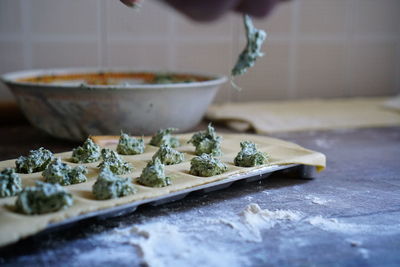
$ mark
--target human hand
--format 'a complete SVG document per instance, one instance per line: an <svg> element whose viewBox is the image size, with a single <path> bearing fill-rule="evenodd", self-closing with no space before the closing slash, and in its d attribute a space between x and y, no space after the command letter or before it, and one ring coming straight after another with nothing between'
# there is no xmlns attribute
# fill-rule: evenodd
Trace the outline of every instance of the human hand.
<svg viewBox="0 0 400 267"><path fill-rule="evenodd" d="M211 21L216 19L231 11L248 14L248 15L256 17L263 17L267 16L277 3L288 0L162 0L165 2L187 16L198 21ZM120 1L129 6L133 6L139 0L122 0Z"/></svg>

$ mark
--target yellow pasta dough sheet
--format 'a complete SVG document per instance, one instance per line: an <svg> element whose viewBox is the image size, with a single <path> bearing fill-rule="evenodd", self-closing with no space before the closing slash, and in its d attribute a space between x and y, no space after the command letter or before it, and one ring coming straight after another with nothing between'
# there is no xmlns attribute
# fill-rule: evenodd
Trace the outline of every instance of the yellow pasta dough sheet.
<svg viewBox="0 0 400 267"><path fill-rule="evenodd" d="M16 212L14 208L16 197L0 198L0 245L7 245L39 232L56 223L95 211L110 209L114 207L138 201L165 196L171 193L223 180L234 175L247 173L270 166L294 164L301 164L314 166L319 170L325 169L325 156L321 153L306 149L296 144L273 138L263 136L235 134L222 134L222 149L223 155L219 157L228 167L228 171L220 175L205 178L189 175L190 161L194 156L194 147L186 142L191 138L192 134L177 135L181 145L177 150L185 153L185 161L180 164L165 166L166 175L171 177L172 184L162 188L152 188L138 184L137 180L142 170L159 147L148 145L150 137L145 137L146 146L143 154L129 156L121 155L124 160L133 164L134 168L133 172L127 175L120 176L131 178L137 190L136 194L115 199L105 200L96 200L92 193L92 187L99 173L97 166L100 162L83 164L88 167L88 181L84 183L71 185L64 187L74 196L74 204L68 208L57 212L39 215L25 215ZM255 142L259 150L266 152L271 156L269 164L255 167L246 168L234 166L233 161L240 149L240 141L249 140ZM91 138L102 147L110 148L115 150L119 137L107 136L95 136ZM23 186L33 186L37 180L45 181L39 172L30 174L19 174L22 180ZM72 166L80 165L70 162L72 152L57 153L55 157L60 157L62 161ZM9 167L15 167L15 159L0 162L0 170Z"/></svg>
<svg viewBox="0 0 400 267"><path fill-rule="evenodd" d="M316 130L325 130L345 128L355 128L372 127L395 126L400 125L400 114L392 109L400 110L399 100L380 97L372 98L354 98L332 99L297 100L289 101L250 102L244 103L230 103L211 106L207 112L206 117L212 121L222 121L226 123L228 127L232 128L238 131L246 131L252 129L257 133L271 133Z"/></svg>

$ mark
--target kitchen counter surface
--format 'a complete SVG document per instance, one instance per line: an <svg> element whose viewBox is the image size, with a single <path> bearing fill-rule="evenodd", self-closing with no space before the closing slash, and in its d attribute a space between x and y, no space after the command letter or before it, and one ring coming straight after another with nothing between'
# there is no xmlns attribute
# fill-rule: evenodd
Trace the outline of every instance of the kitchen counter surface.
<svg viewBox="0 0 400 267"><path fill-rule="evenodd" d="M142 207L130 215L103 220L90 220L75 227L30 238L0 250L0 265L5 266L49 265L66 266L133 266L143 264L154 266L265 266L273 265L285 266L326 266L394 266L400 263L400 127L296 133L273 135L327 154L327 168L314 179L294 179L279 175L255 182L234 184L230 188L201 195L190 195L183 200L155 207L150 206ZM17 157L33 148L44 146L56 152L70 150L78 144L53 139L26 125L15 125L10 127L0 126L0 160ZM258 204L264 212L251 214L243 212L249 204ZM221 131L230 131L222 127L216 128Z"/></svg>

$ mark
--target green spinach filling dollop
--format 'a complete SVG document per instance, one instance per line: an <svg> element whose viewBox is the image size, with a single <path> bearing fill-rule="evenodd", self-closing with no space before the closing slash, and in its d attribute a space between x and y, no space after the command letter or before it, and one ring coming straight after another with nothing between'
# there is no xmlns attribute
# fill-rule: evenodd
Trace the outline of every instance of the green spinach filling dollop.
<svg viewBox="0 0 400 267"><path fill-rule="evenodd" d="M97 166L102 170L103 170L107 168L112 172L117 175L121 175L129 173L133 170L133 166L129 163L124 161L118 154L118 153L110 149L102 149L101 154L103 161Z"/></svg>
<svg viewBox="0 0 400 267"><path fill-rule="evenodd" d="M108 169L106 168L101 171L97 179L92 188L92 192L97 200L101 200L112 199L130 195L135 194L136 190L129 178L121 178L117 176Z"/></svg>
<svg viewBox="0 0 400 267"><path fill-rule="evenodd" d="M180 145L179 140L175 137L172 136L172 133L176 131L178 129L174 128L168 128L166 129L162 129L157 132L152 138L150 142L150 145L156 146L160 147L162 145L166 145L171 147L174 148L178 147Z"/></svg>
<svg viewBox="0 0 400 267"><path fill-rule="evenodd" d="M268 154L264 152L258 151L256 146L253 142L249 141L240 142L241 150L235 158L233 163L237 166L244 167L251 167L268 163L268 158L269 158Z"/></svg>
<svg viewBox="0 0 400 267"><path fill-rule="evenodd" d="M30 151L28 156L21 156L17 159L15 163L16 165L16 172L21 173L29 174L30 173L39 172L44 170L53 158L53 153L48 150L42 147L38 149Z"/></svg>
<svg viewBox="0 0 400 267"><path fill-rule="evenodd" d="M175 149L165 145L161 145L161 146L157 152L153 155L152 159L153 161L157 158L159 159L161 163L167 165L171 165L181 163L184 159L184 154L176 150Z"/></svg>
<svg viewBox="0 0 400 267"><path fill-rule="evenodd" d="M221 144L222 138L216 134L215 129L211 126L213 125L209 124L206 130L194 134L190 140L189 139L188 143L192 143L195 147L195 154L198 155L206 154L210 154L213 156L218 156L222 155L221 148Z"/></svg>
<svg viewBox="0 0 400 267"><path fill-rule="evenodd" d="M119 154L126 155L134 155L141 154L144 152L145 146L144 141L141 137L141 139L134 138L136 137L131 137L127 134L123 133L121 133L119 141L117 147L117 151Z"/></svg>
<svg viewBox="0 0 400 267"><path fill-rule="evenodd" d="M235 65L231 72L232 76L242 75L242 74L246 73L247 69L254 66L256 59L265 55L261 51L261 47L265 40L267 35L265 31L255 28L251 19L249 15L244 15L244 24L246 32L247 42L245 49L241 52Z"/></svg>
<svg viewBox="0 0 400 267"><path fill-rule="evenodd" d="M227 166L222 162L219 159L215 158L208 154L202 154L202 155L195 157L191 160L190 174L198 176L207 177L208 177L221 174L227 171Z"/></svg>
<svg viewBox="0 0 400 267"><path fill-rule="evenodd" d="M43 183L45 182L36 181L36 186L32 187L27 187L23 189L21 193L19 193L16 202L16 207L17 211L26 214L41 214L59 211L59 210L67 208L73 204L73 196L68 192L59 184Z"/></svg>
<svg viewBox="0 0 400 267"><path fill-rule="evenodd" d="M138 180L141 184L151 187L163 187L167 186L171 184L171 179L165 175L164 165L163 165L158 157L154 161L150 161L147 165L143 170Z"/></svg>
<svg viewBox="0 0 400 267"><path fill-rule="evenodd" d="M73 149L72 156L72 162L77 163L89 163L98 161L100 159L101 155L100 151L101 151L100 147L96 144L95 144L91 138L87 138L83 144L83 145Z"/></svg>
<svg viewBox="0 0 400 267"><path fill-rule="evenodd" d="M11 168L6 168L0 172L0 198L8 197L13 196L20 192L22 189L21 179L19 175L15 172L15 169Z"/></svg>
<svg viewBox="0 0 400 267"><path fill-rule="evenodd" d="M88 172L86 166L78 166L73 168L67 164L62 162L58 157L52 161L42 173L42 175L45 179L46 182L55 184L56 183L65 186L73 184L82 183L87 181L86 175Z"/></svg>

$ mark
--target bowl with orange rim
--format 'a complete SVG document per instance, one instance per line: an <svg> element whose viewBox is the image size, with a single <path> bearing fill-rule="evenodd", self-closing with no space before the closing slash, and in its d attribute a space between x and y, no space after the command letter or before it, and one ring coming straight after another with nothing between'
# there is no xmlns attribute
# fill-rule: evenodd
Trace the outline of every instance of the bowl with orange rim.
<svg viewBox="0 0 400 267"><path fill-rule="evenodd" d="M134 135L149 135L163 128L173 127L183 131L189 130L198 124L215 96L219 88L227 79L223 76L218 75L178 72L137 71L119 69L105 70L85 68L72 68L70 69L33 70L9 73L2 75L1 79L12 91L20 108L31 124L53 136L65 139L76 140L83 140L90 135L112 135L119 134L121 130Z"/></svg>

